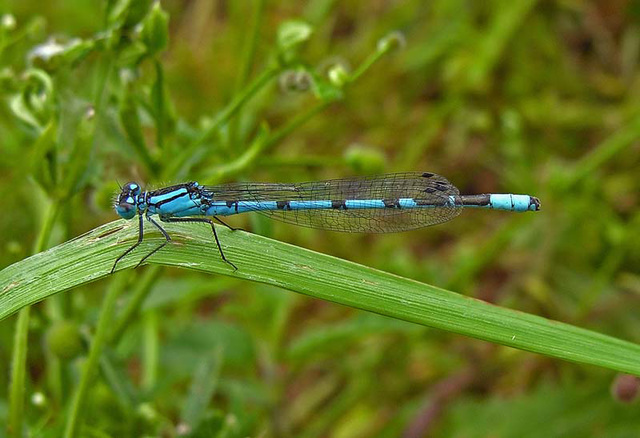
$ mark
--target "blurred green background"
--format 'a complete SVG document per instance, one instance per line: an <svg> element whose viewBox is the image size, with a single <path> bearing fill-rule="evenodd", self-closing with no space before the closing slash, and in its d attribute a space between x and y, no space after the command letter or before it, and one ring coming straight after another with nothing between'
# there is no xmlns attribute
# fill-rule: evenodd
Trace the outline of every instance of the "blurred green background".
<svg viewBox="0 0 640 438"><path fill-rule="evenodd" d="M505 306L638 342L640 279L640 166L640 2L407 0L275 2L251 1L50 1L4 1L0 26L0 195L4 212L0 219L0 268L117 218L110 205L120 183L133 179L153 187L189 180L211 183L242 180L299 181L400 171L431 171L444 175L465 193L526 193L540 197L543 209L536 214L466 211L451 224L395 235L350 235L298 228L253 217L231 218L231 225ZM185 436L410 437L636 436L640 426L637 403L630 403L638 381L606 370L567 363L370 314L247 281L152 266L129 272L127 290L149 289L135 316L111 343L89 395L78 436ZM29 328L23 432L60 437L106 290L111 279L56 296L32 308ZM0 424L9 417L9 382L16 317L0 322ZM132 295L125 293L116 310L125 309Z"/></svg>

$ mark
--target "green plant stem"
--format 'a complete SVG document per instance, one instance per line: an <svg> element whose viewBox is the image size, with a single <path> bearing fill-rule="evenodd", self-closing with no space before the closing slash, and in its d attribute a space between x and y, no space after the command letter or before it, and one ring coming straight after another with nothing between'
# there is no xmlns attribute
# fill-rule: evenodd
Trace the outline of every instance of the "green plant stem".
<svg viewBox="0 0 640 438"><path fill-rule="evenodd" d="M26 374L26 361L28 346L28 333L30 314L30 307L26 306L20 311L16 325L12 355L12 360L9 409L8 431L10 436L22 437L22 428L24 412L24 394ZM42 252L48 243L55 221L59 211L60 204L55 201L51 203L46 211L40 231L34 247L34 253Z"/></svg>
<svg viewBox="0 0 640 438"><path fill-rule="evenodd" d="M30 311L30 306L27 306L20 310L16 324L12 357L10 396L8 431L9 436L18 437L22 437L22 426L24 410L24 391L26 372L26 363L27 351L28 331Z"/></svg>
<svg viewBox="0 0 640 438"><path fill-rule="evenodd" d="M236 93L239 93L245 85L249 77L254 61L257 45L259 38L259 33L264 16L264 0L254 0L250 7L253 13L248 40L243 49L239 69L235 86ZM238 135L238 128L239 120L236 118L230 122L229 137L230 139L228 144L232 146L236 143Z"/></svg>
<svg viewBox="0 0 640 438"><path fill-rule="evenodd" d="M224 179L238 174L250 167L259 157L266 147L266 140L261 137L257 137L250 147L245 150L242 154L233 160L222 165L218 165L206 172L207 177L203 181L208 184L214 184Z"/></svg>
<svg viewBox="0 0 640 438"><path fill-rule="evenodd" d="M117 299L125 287L128 276L121 273L115 277L111 284L104 300L98 320L96 332L91 344L89 355L83 367L80 381L76 389L67 419L64 436L66 438L71 438L76 437L82 416L82 411L87 402L86 400L89 389L97 372L101 354L106 343L107 337L112 320L113 312Z"/></svg>
<svg viewBox="0 0 640 438"><path fill-rule="evenodd" d="M154 60L154 64L156 75L156 81L154 85L156 89L157 101L154 106L156 113L156 143L159 150L164 150L165 146L165 140L166 104L164 90L164 71L161 63L157 59Z"/></svg>
<svg viewBox="0 0 640 438"><path fill-rule="evenodd" d="M466 71L465 86L476 88L481 86L495 67L504 51L504 49L514 37L521 29L525 20L531 10L538 2L535 0L522 0L517 2L511 2L498 9L487 29L489 29L478 40L477 45L474 49L474 54L472 63Z"/></svg>
<svg viewBox="0 0 640 438"><path fill-rule="evenodd" d="M201 145L211 138L214 133L225 123L252 97L261 89L274 77L279 73L280 67L269 67L251 83L247 86L243 92L239 93L223 111L217 115L213 122L208 126L200 137L196 141L192 147Z"/></svg>
<svg viewBox="0 0 640 438"><path fill-rule="evenodd" d="M130 144L140 160L144 163L145 168L153 175L157 175L159 171L159 165L151 154L144 135L142 123L138 114L138 105L134 96L134 92L130 85L122 99L119 111L119 118L123 129Z"/></svg>
<svg viewBox="0 0 640 438"><path fill-rule="evenodd" d="M323 101L318 103L293 119L284 126L266 138L258 137L248 149L242 154L232 161L209 169L206 173L208 175L204 182L210 184L216 183L222 180L236 175L244 171L248 168L265 152L280 142L291 133L328 107L333 102Z"/></svg>
<svg viewBox="0 0 640 438"><path fill-rule="evenodd" d="M198 151L204 143L208 141L219 128L230 120L247 101L261 90L274 77L279 73L280 69L278 66L268 68L245 88L243 92L239 93L225 109L216 116L214 120L198 138L182 152L182 154L175 160L175 164L167 170L167 175L180 178L188 172L189 168L188 164L191 158L198 155Z"/></svg>
<svg viewBox="0 0 640 438"><path fill-rule="evenodd" d="M61 360L47 349L45 353L46 369L46 378L47 386L50 392L50 396L52 403L59 407L62 404L64 391L62 375L62 365ZM53 300L56 297L52 297Z"/></svg>
<svg viewBox="0 0 640 438"><path fill-rule="evenodd" d="M59 201L53 201L49 206L45 214L41 229L35 244L34 249L34 254L41 252L46 248L50 238L52 230L61 207Z"/></svg>
<svg viewBox="0 0 640 438"><path fill-rule="evenodd" d="M268 150L277 144L294 131L303 125L316 115L323 111L333 103L333 101L322 101L317 103L306 111L298 115L284 126L273 133L265 143L264 150Z"/></svg>
<svg viewBox="0 0 640 438"><path fill-rule="evenodd" d="M383 50L377 50L368 56L363 63L361 63L355 71L350 75L348 83L354 83L364 74L377 62L390 51L393 49L389 46Z"/></svg>
<svg viewBox="0 0 640 438"><path fill-rule="evenodd" d="M250 35L243 51L236 84L236 91L239 92L246 83L249 77L255 56L256 49L259 38L259 33L264 16L264 12L265 0L254 0L251 8L253 11L253 17L250 28Z"/></svg>

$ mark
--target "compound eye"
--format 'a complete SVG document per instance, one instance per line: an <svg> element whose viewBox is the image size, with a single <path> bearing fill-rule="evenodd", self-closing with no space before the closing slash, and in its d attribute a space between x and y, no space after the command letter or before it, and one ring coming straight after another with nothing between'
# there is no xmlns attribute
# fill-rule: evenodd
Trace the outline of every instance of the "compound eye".
<svg viewBox="0 0 640 438"><path fill-rule="evenodd" d="M129 194L133 194L135 195L140 193L141 189L139 185L137 183L133 182L129 182L124 186L122 190L122 194L126 193Z"/></svg>
<svg viewBox="0 0 640 438"><path fill-rule="evenodd" d="M141 190L140 186L134 182L128 182L122 189L115 204L115 210L119 216L125 219L130 219L134 217L136 213L136 199Z"/></svg>
<svg viewBox="0 0 640 438"><path fill-rule="evenodd" d="M133 197L130 196L123 200L120 200L115 206L116 211L119 216L125 219L130 219L134 217L136 213L136 208Z"/></svg>

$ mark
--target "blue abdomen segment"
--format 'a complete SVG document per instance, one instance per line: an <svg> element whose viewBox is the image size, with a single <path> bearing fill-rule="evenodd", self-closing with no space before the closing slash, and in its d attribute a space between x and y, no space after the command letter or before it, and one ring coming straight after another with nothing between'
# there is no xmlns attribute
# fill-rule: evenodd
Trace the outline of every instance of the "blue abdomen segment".
<svg viewBox="0 0 640 438"><path fill-rule="evenodd" d="M254 211L277 211L328 210L348 210L381 209L397 208L402 209L448 207L462 206L458 202L456 206L455 197L449 199L439 204L433 203L423 203L417 202L412 198L402 198L391 200L376 199L340 200L294 200L272 201L212 201L208 203L204 214L208 216L224 216Z"/></svg>
<svg viewBox="0 0 640 438"><path fill-rule="evenodd" d="M480 194L478 195L465 195L461 196L462 203L465 207L478 208L484 208L509 211L517 212L536 211L540 210L540 203L538 198L528 195L506 194Z"/></svg>
<svg viewBox="0 0 640 438"><path fill-rule="evenodd" d="M517 212L536 211L539 209L539 201L535 198L528 195L504 194L490 194L490 208Z"/></svg>

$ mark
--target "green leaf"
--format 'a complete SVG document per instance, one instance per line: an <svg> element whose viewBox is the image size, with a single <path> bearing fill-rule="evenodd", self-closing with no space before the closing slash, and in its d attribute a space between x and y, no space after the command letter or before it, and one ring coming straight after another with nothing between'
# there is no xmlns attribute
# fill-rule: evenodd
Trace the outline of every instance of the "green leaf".
<svg viewBox="0 0 640 438"><path fill-rule="evenodd" d="M313 27L304 21L296 20L291 20L283 23L278 29L278 45L281 50L287 51L299 45L308 40L313 32Z"/></svg>
<svg viewBox="0 0 640 438"><path fill-rule="evenodd" d="M42 125L39 121L33 114L33 113L28 106L25 101L22 94L20 94L15 96L11 99L9 104L11 110L17 118L39 131L43 129Z"/></svg>
<svg viewBox="0 0 640 438"><path fill-rule="evenodd" d="M67 44L62 54L64 61L65 65L76 65L88 56L95 47L96 45L94 41L87 41L76 39Z"/></svg>
<svg viewBox="0 0 640 438"><path fill-rule="evenodd" d="M136 101L132 83L129 83L123 91L123 95L120 102L119 115L120 122L124 130L126 137L134 150L149 171L153 173L156 171L156 164L148 148L146 143L142 125L138 111L138 106Z"/></svg>
<svg viewBox="0 0 640 438"><path fill-rule="evenodd" d="M170 134L175 130L176 120L176 111L171 99L171 96L167 89L164 75L164 70L160 62L156 61L155 66L156 77L150 91L150 112L153 116L155 121L156 135L156 142L159 149L165 148L165 135Z"/></svg>
<svg viewBox="0 0 640 438"><path fill-rule="evenodd" d="M56 149L57 145L57 125L53 118L44 129L34 144L30 152L30 159L32 174L34 178L44 190L50 193L54 190L58 178L57 153Z"/></svg>
<svg viewBox="0 0 640 438"><path fill-rule="evenodd" d="M249 233L218 227L218 232L225 255L240 268L236 272L221 260L209 228L183 224L165 224L174 241L148 259L149 263L180 267L278 286L313 297L407 321L569 361L596 365L640 376L640 346L632 343L574 326L494 305L409 279ZM11 265L0 272L0 320L25 307L62 291L108 277L114 260L137 240L137 223L119 220L100 227L80 237ZM165 240L158 232L150 231L141 245L118 264L119 270L135 266L141 258Z"/></svg>
<svg viewBox="0 0 640 438"><path fill-rule="evenodd" d="M168 27L169 18L168 14L164 11L162 9L159 1L154 3L149 13L142 22L141 39L150 54L154 55L161 51L167 46L169 36L169 25Z"/></svg>
<svg viewBox="0 0 640 438"><path fill-rule="evenodd" d="M144 59L147 54L147 48L142 42L138 41L133 41L124 48L119 52L118 63L119 66L130 68L134 68Z"/></svg>
<svg viewBox="0 0 640 438"><path fill-rule="evenodd" d="M298 20L290 20L281 24L277 32L277 46L283 61L286 64L295 58L297 49L310 38L313 32L313 27L304 21Z"/></svg>
<svg viewBox="0 0 640 438"><path fill-rule="evenodd" d="M22 92L13 97L10 101L10 107L15 116L39 132L42 131L52 116L55 110L54 88L52 79L45 71L37 69L29 69L24 75L24 88Z"/></svg>
<svg viewBox="0 0 640 438"><path fill-rule="evenodd" d="M52 39L42 44L37 46L29 53L28 57L31 65L49 72L53 72L64 66L72 66L78 63L83 59L94 49L95 43L92 41L84 41L78 38L76 38L64 43L60 43Z"/></svg>
<svg viewBox="0 0 640 438"><path fill-rule="evenodd" d="M109 0L107 3L107 18L108 24L120 28L118 27L130 28L137 24L147 13L152 0Z"/></svg>
<svg viewBox="0 0 640 438"><path fill-rule="evenodd" d="M127 12L131 4L131 0L107 0L107 20L110 25L113 25L124 21L127 15Z"/></svg>
<svg viewBox="0 0 640 438"><path fill-rule="evenodd" d="M320 100L324 102L331 102L339 100L343 98L344 94L341 88L335 84L331 81L323 78L318 75L313 75L313 91L315 96Z"/></svg>
<svg viewBox="0 0 640 438"><path fill-rule="evenodd" d="M95 126L95 109L92 107L88 107L85 112L84 116L80 121L76 129L76 133L69 161L67 164L63 184L63 191L62 196L66 197L70 197L79 191L83 186L87 175L86 175L91 156Z"/></svg>

